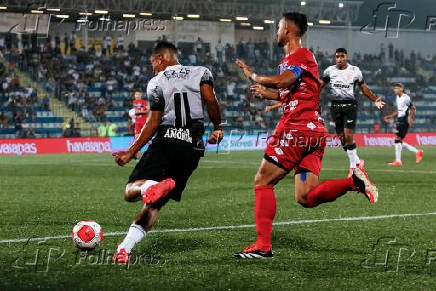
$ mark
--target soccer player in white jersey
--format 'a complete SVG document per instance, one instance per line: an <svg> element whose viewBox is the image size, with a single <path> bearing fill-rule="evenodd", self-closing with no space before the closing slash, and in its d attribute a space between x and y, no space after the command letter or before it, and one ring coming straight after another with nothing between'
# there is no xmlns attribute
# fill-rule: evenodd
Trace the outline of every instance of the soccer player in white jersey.
<svg viewBox="0 0 436 291"><path fill-rule="evenodd" d="M396 96L396 101L397 111L395 111L390 115L383 117L386 122L392 118L397 117L397 131L395 137L395 161L388 163L389 166L402 166L401 154L403 147L410 151L414 152L416 155L416 163L420 163L422 159L423 150L419 150L411 145L408 144L403 141L407 133L409 128L413 123L413 117L416 112L416 107L412 103L410 96L404 93L404 86L400 83L396 83L398 84L394 84L394 89Z"/></svg>
<svg viewBox="0 0 436 291"><path fill-rule="evenodd" d="M128 263L130 253L133 247L143 239L156 222L160 209L171 199L180 202L182 193L191 174L196 169L205 149L203 141L204 127L204 117L203 108L204 104L215 129L207 142L214 144L220 142L223 137L220 108L214 93L212 73L206 67L198 66L183 66L178 62L176 46L167 42L158 42L150 59L155 75L147 84L147 95L149 99L151 114L138 136L128 150L114 153L115 161L118 165L122 166L129 162L140 149L155 135L150 146L136 165L130 176L125 188L124 199L128 202L144 201L144 206L134 219L124 240L118 247L113 260L119 263Z"/></svg>
<svg viewBox="0 0 436 291"><path fill-rule="evenodd" d="M350 169L348 177L352 176L354 168L358 167L363 168L364 162L357 154L356 144L353 137L357 117L358 105L355 93L355 88L358 84L364 95L374 102L377 108L381 109L385 103L378 97L374 95L365 83L362 73L359 68L348 63L348 57L346 48L337 48L335 55L336 65L329 66L324 72L321 84L321 90L328 84L333 98L331 105L331 113L335 126L336 132L341 141L341 143L349 158L349 165Z"/></svg>

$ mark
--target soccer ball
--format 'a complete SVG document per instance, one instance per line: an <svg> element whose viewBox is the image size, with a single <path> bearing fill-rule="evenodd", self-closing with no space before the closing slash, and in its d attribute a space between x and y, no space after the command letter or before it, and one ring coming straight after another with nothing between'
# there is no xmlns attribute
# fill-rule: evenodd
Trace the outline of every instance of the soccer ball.
<svg viewBox="0 0 436 291"><path fill-rule="evenodd" d="M82 250L91 250L100 245L103 239L103 232L101 226L96 222L92 220L82 220L75 225L72 231L72 238L73 242L76 246L78 248Z"/></svg>

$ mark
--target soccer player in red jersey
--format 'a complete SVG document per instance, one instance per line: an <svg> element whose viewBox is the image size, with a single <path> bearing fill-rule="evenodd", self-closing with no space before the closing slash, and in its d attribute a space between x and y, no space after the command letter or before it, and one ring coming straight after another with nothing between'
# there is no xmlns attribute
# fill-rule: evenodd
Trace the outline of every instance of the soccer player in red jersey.
<svg viewBox="0 0 436 291"><path fill-rule="evenodd" d="M257 232L257 242L246 247L242 252L233 254L239 258L264 258L273 257L271 246L271 239L272 225L276 210L276 200L273 187L293 169L295 173L295 200L304 207L315 207L322 203L331 202L343 195L348 191L357 191L363 193L374 204L378 198L378 189L371 182L363 169L355 168L352 176L346 179L328 180L319 183L318 179L326 141L326 133L319 109L320 82L317 64L313 54L307 49L301 47L301 38L308 28L306 15L299 13L285 13L280 21L277 34L279 46L283 47L286 55L279 67L280 74L271 76L255 74L248 65L239 60L235 61L243 70L245 75L257 83L250 88L257 95L263 98L282 102L283 114L265 150L265 154L255 178L255 217Z"/></svg>
<svg viewBox="0 0 436 291"><path fill-rule="evenodd" d="M148 115L150 111L150 109L146 101L142 99L142 93L138 88L134 93L133 107L135 110L135 140L139 135L144 125L146 124Z"/></svg>

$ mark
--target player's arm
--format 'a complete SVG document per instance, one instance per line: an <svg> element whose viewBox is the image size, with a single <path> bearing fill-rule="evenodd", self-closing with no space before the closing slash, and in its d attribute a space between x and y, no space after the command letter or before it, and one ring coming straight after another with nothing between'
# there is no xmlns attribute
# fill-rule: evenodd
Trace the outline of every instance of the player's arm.
<svg viewBox="0 0 436 291"><path fill-rule="evenodd" d="M211 144L215 144L220 142L223 137L223 133L221 125L221 113L220 108L213 89L212 85L208 83L203 83L205 84L201 84L200 89L203 102L206 106L209 117L214 126L214 130L211 135L207 142Z"/></svg>
<svg viewBox="0 0 436 291"><path fill-rule="evenodd" d="M136 138L134 142L127 151L122 151L111 154L115 157L115 161L118 165L123 166L128 163L139 150L145 145L146 145L153 136L156 131L161 123L163 111L152 111L151 116L146 123L137 139Z"/></svg>
<svg viewBox="0 0 436 291"><path fill-rule="evenodd" d="M265 111L266 112L272 111L273 110L282 106L282 102L280 101L279 101L274 104L270 106L266 106Z"/></svg>
<svg viewBox="0 0 436 291"><path fill-rule="evenodd" d="M413 118L416 112L416 108L412 103L410 106L410 110L408 118L408 122L410 126L414 123L413 120Z"/></svg>
<svg viewBox="0 0 436 291"><path fill-rule="evenodd" d="M329 69L326 69L323 74L323 78L320 81L320 94L321 92L326 85L330 82Z"/></svg>
<svg viewBox="0 0 436 291"><path fill-rule="evenodd" d="M320 93L322 91L326 84L322 79L320 82Z"/></svg>
<svg viewBox="0 0 436 291"><path fill-rule="evenodd" d="M150 111L150 107L147 105L146 105L145 109L143 109L137 110L135 114L138 115L148 115Z"/></svg>
<svg viewBox="0 0 436 291"><path fill-rule="evenodd" d="M383 118L385 122L386 122L395 117L398 115L398 111L394 111L392 114L388 115Z"/></svg>
<svg viewBox="0 0 436 291"><path fill-rule="evenodd" d="M363 80L363 77L358 83L360 87L363 94L368 97L371 101L375 102L377 108L380 109L385 105L385 102L382 101L382 97L378 97L372 93L372 92Z"/></svg>
<svg viewBox="0 0 436 291"><path fill-rule="evenodd" d="M235 63L243 70L245 75L252 80L257 83L270 88L274 88L278 89L283 88L287 88L297 81L300 76L302 72L300 68L296 66L289 66L289 69L285 70L279 75L270 75L272 76L264 75L258 75L253 72L250 67L240 60L238 58Z"/></svg>
<svg viewBox="0 0 436 291"><path fill-rule="evenodd" d="M251 92L257 97L270 100L276 100L276 101L280 100L279 93L277 90L267 88L264 86L259 84L255 84L250 87Z"/></svg>

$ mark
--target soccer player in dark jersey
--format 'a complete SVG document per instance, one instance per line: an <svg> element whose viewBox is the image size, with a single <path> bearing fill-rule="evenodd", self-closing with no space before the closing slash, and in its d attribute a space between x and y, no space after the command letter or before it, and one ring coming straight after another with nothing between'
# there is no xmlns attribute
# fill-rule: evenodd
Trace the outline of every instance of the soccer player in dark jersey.
<svg viewBox="0 0 436 291"><path fill-rule="evenodd" d="M214 130L207 142L213 144L219 143L223 137L221 126L221 112L213 88L213 78L209 69L199 66L183 66L179 64L177 57L177 49L173 44L166 42L158 42L151 57L151 62L155 76L149 82L147 86L151 115L138 137L130 147L128 151L122 151L113 154L116 163L121 166L129 162L136 153L156 134L150 146L143 155L131 174L125 189L124 199L129 202L135 202L141 200L145 203L141 211L134 219L124 240L118 247L113 259L119 263L127 263L129 259L129 254L134 246L145 237L156 221L160 210L170 199L180 201L182 193L191 174L197 167L200 159L204 153L204 146L202 138L204 131L204 122L203 105L207 106L207 112L214 126Z"/></svg>
<svg viewBox="0 0 436 291"><path fill-rule="evenodd" d="M375 96L365 83L362 73L359 68L348 63L348 56L346 48L338 48L335 53L335 58L336 64L328 67L324 72L321 84L321 90L328 84L330 88L330 92L334 98L331 103L331 114L335 124L335 129L343 147L349 158L349 167L350 169L348 177L352 176L354 168L359 167L364 168L364 161L360 159L357 153L357 148L353 136L357 120L358 103L355 92L356 85L358 85L364 95L369 99L374 102L377 108L381 109L385 103L383 102L381 97Z"/></svg>
<svg viewBox="0 0 436 291"><path fill-rule="evenodd" d="M243 69L245 75L257 83L251 87L255 95L259 95L266 99L282 101L283 115L267 145L264 157L255 178L255 218L257 230L257 242L246 247L242 252L233 254L239 258L262 258L273 257L271 246L271 239L272 225L276 210L276 201L274 193L274 186L290 172L294 169L295 179L295 200L304 207L315 207L322 203L330 202L343 195L348 191L357 191L363 193L373 203L377 202L378 194L376 186L372 184L363 169L356 168L351 178L318 182L319 174L326 141L326 133L319 109L320 82L318 72L318 66L313 54L307 48L302 48L301 39L308 26L306 15L299 13L285 13L280 21L277 34L279 46L283 47L285 56L279 67L280 74L271 76L255 74L242 60L237 60L237 64Z"/></svg>

